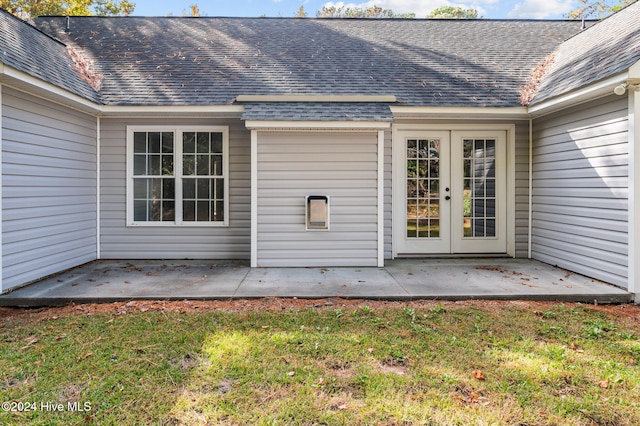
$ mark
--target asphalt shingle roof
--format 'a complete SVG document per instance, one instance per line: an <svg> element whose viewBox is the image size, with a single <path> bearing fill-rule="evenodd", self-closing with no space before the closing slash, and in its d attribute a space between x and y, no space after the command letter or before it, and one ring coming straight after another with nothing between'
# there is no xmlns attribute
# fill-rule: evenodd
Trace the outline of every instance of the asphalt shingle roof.
<svg viewBox="0 0 640 426"><path fill-rule="evenodd" d="M358 103L344 102L331 103L327 102L249 102L244 104L243 120L266 120L309 121L374 121L379 122L384 121L393 122L393 116L388 105L383 103L372 103L362 102Z"/></svg>
<svg viewBox="0 0 640 426"><path fill-rule="evenodd" d="M95 90L86 82L74 68L73 60L67 51L67 47L62 43L45 34L34 27L18 19L12 15L0 9L0 62L40 79L51 83L90 100L99 102L99 97Z"/></svg>
<svg viewBox="0 0 640 426"><path fill-rule="evenodd" d="M595 25L581 32L560 45L555 52L555 60L539 87L537 96L533 100L533 104L555 96L560 95L625 71L640 60L640 2L635 2L621 11L606 18Z"/></svg>
<svg viewBox="0 0 640 426"><path fill-rule="evenodd" d="M396 95L399 105L436 106L518 106L520 87L525 85L532 69L564 40L580 31L580 22L557 21L461 20L371 20L271 18L71 17L70 32L64 33L65 19L60 17L44 17L34 20L38 28L82 49L87 56L94 60L104 77L101 96L104 103L112 105L217 105L233 103L238 95L283 95L288 94L317 95L348 94L371 95Z"/></svg>

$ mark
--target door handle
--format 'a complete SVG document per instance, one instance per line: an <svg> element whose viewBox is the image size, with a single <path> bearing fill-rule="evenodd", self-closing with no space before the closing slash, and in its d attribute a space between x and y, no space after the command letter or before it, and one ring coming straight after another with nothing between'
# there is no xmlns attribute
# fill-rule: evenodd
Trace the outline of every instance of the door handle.
<svg viewBox="0 0 640 426"><path fill-rule="evenodd" d="M445 200L449 201L451 198L448 194L446 197L445 195Z"/></svg>

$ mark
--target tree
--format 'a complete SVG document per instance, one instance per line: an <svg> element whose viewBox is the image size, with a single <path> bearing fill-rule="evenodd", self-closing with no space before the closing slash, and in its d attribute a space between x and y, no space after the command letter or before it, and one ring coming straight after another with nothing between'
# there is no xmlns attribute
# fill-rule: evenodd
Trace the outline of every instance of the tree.
<svg viewBox="0 0 640 426"><path fill-rule="evenodd" d="M189 10L188 12L183 9L182 14L182 16L186 16L197 17L201 16L199 6L196 4L192 4L189 6Z"/></svg>
<svg viewBox="0 0 640 426"><path fill-rule="evenodd" d="M88 16L93 15L106 16L129 15L134 11L135 4L127 0L0 0L0 7L6 10L10 13L22 19L29 19L33 17L47 15L70 16Z"/></svg>
<svg viewBox="0 0 640 426"><path fill-rule="evenodd" d="M478 19L478 11L475 9L464 9L460 7L447 6L443 6L432 11L427 17L431 19Z"/></svg>
<svg viewBox="0 0 640 426"><path fill-rule="evenodd" d="M387 18L398 18L411 19L415 18L415 13L397 14L390 9L384 9L377 6L373 6L366 9L356 7L332 6L323 6L323 8L315 13L318 18L374 18L378 19Z"/></svg>
<svg viewBox="0 0 640 426"><path fill-rule="evenodd" d="M301 5L298 10L298 12L293 16L296 18L306 18L308 15L304 9L304 7L305 6Z"/></svg>
<svg viewBox="0 0 640 426"><path fill-rule="evenodd" d="M637 0L612 0L614 1L607 0L603 1L591 0L578 0L580 4L577 8L569 12L566 16L570 19L580 19L595 18L600 19L607 16L636 1Z"/></svg>

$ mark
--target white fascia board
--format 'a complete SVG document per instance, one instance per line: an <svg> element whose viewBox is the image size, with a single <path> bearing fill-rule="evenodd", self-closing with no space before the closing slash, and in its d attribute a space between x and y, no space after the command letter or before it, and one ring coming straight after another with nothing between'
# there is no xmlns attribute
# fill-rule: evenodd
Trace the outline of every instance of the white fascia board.
<svg viewBox="0 0 640 426"><path fill-rule="evenodd" d="M548 114L552 113L570 106L574 106L585 102L612 94L615 87L622 83L626 82L629 78L629 72L624 72L579 89L544 101L538 104L529 106L528 110L532 117L536 118Z"/></svg>
<svg viewBox="0 0 640 426"><path fill-rule="evenodd" d="M143 105L141 106L101 106L99 115L104 118L135 117L145 118L162 116L163 117L179 117L186 116L193 117L204 116L209 117L212 115L219 115L240 116L245 109L240 105L213 105L157 106L149 106Z"/></svg>
<svg viewBox="0 0 640 426"><path fill-rule="evenodd" d="M451 118L474 119L528 119L528 110L525 106L519 107L441 107L419 106L403 106L391 105L390 108L395 119L424 117L433 118Z"/></svg>
<svg viewBox="0 0 640 426"><path fill-rule="evenodd" d="M391 122L351 121L271 121L249 120L245 122L246 129L255 130L359 130L385 130L391 128Z"/></svg>
<svg viewBox="0 0 640 426"><path fill-rule="evenodd" d="M337 103L342 102L357 103L361 102L372 103L393 103L397 101L396 96L390 95L249 95L245 94L236 96L236 102L302 102L309 103L326 102Z"/></svg>
<svg viewBox="0 0 640 426"><path fill-rule="evenodd" d="M0 63L0 83L7 85L21 91L25 91L32 94L64 105L80 111L94 115L98 114L101 106L92 101L70 92L4 64Z"/></svg>

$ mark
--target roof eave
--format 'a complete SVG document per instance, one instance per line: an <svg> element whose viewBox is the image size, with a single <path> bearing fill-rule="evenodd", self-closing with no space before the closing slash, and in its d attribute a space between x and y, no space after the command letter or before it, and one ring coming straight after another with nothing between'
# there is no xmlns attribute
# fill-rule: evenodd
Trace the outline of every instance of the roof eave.
<svg viewBox="0 0 640 426"><path fill-rule="evenodd" d="M83 97L70 92L57 86L39 79L5 64L0 61L0 83L18 90L27 92L32 94L72 108L91 115L97 116L102 106L92 100Z"/></svg>
<svg viewBox="0 0 640 426"><path fill-rule="evenodd" d="M613 94L615 87L623 83L640 81L640 62L635 64L632 68L626 71L572 91L547 99L529 106L528 110L532 118L537 118L557 111L568 107L578 105L596 99Z"/></svg>

